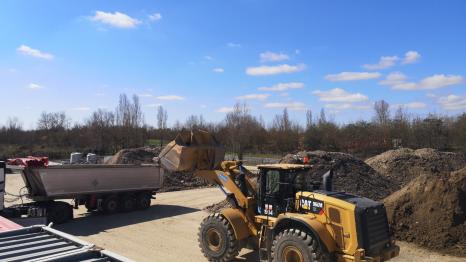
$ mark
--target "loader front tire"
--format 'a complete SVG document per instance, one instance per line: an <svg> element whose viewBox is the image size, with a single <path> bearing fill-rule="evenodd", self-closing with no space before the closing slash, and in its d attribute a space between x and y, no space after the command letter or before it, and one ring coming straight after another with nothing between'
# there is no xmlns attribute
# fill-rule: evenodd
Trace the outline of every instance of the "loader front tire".
<svg viewBox="0 0 466 262"><path fill-rule="evenodd" d="M317 239L311 234L299 229L285 229L277 235L273 241L272 250L272 258L273 262L325 262L329 262L329 256L320 246Z"/></svg>
<svg viewBox="0 0 466 262"><path fill-rule="evenodd" d="M220 214L216 213L211 215L210 215L203 220L199 229L198 237L199 245L203 254L209 261L216 262L225 262L232 261L239 253L239 244L236 238L232 227L227 219Z"/></svg>

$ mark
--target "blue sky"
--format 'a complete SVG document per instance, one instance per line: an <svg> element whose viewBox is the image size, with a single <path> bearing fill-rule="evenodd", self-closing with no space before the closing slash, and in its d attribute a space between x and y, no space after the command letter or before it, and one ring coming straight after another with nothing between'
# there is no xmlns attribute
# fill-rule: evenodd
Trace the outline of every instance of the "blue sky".
<svg viewBox="0 0 466 262"><path fill-rule="evenodd" d="M147 124L155 124L155 106L161 104L167 109L170 124L177 120L184 121L190 114L203 114L206 120L220 121L236 101L246 101L254 114L268 121L285 107L289 108L293 119L304 122L306 109L311 109L316 116L322 107L339 123L372 118L372 102L383 99L395 107L401 105L414 114L424 115L430 112L453 115L466 111L466 1L254 1L44 1L7 1L0 3L0 90L2 94L0 123L13 116L20 118L26 128L33 128L41 111L65 111L75 121L82 121L98 108L113 110L121 93L140 95Z"/></svg>

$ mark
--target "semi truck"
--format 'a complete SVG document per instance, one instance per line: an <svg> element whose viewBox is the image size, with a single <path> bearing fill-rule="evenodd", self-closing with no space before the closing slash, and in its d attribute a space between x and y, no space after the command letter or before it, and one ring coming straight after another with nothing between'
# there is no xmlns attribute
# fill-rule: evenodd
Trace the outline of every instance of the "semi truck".
<svg viewBox="0 0 466 262"><path fill-rule="evenodd" d="M169 171L192 171L198 169L213 169L223 159L225 152L224 148L210 133L200 130L181 132L181 133L162 150L158 158L154 159L153 164L142 164L138 165L126 164L111 165L103 164L83 164L49 165L47 158L31 157L24 159L15 159L8 165L4 162L0 162L0 215L22 225L46 224L50 222L63 223L73 218L73 207L77 209L80 205L84 205L88 211L98 211L106 213L127 212L134 210L148 208L157 191L163 186L164 172ZM5 208L3 199L5 194L5 172L6 168L20 172L23 181L27 192L24 196L30 202L19 204ZM19 192L16 197L24 197Z"/></svg>
<svg viewBox="0 0 466 262"><path fill-rule="evenodd" d="M73 208L77 209L80 205L84 205L88 211L99 211L107 213L124 212L148 208L152 199L163 184L163 169L155 164L129 165L106 165L102 164L92 165L24 166L8 165L4 162L0 162L0 215L22 225L45 224L52 222L59 224L67 221L73 218ZM17 197L26 198L28 203L17 204L9 207L4 207L5 181L9 175L5 175L7 168L15 171L19 171L24 182L27 193L23 195L18 192Z"/></svg>

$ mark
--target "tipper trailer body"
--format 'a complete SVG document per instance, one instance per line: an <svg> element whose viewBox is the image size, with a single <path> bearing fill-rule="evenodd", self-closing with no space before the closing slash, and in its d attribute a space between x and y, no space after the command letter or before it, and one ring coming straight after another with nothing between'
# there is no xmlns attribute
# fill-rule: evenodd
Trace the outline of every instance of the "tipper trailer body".
<svg viewBox="0 0 466 262"><path fill-rule="evenodd" d="M63 223L73 217L72 207L78 208L79 205L84 205L90 211L102 211L108 213L112 213L120 211L126 212L138 209L149 208L151 200L163 184L163 169L156 165L72 165L50 166L7 166L3 163L0 164L0 191L1 199L5 193L5 179L9 179L5 172L6 168L20 171L27 189L26 197L33 201L5 208L2 201L0 207L0 214L20 224L25 225L50 222ZM56 200L73 200L73 206L68 202Z"/></svg>

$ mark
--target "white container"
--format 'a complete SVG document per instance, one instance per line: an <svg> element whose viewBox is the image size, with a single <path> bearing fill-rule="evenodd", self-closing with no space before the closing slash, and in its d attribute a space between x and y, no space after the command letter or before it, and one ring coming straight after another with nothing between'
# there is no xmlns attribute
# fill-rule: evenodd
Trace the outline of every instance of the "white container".
<svg viewBox="0 0 466 262"><path fill-rule="evenodd" d="M88 153L86 158L87 162L87 163L92 164L97 164L97 155L92 153Z"/></svg>
<svg viewBox="0 0 466 262"><path fill-rule="evenodd" d="M81 162L83 157L83 154L78 152L73 152L75 153L71 153L70 158L70 164L76 164Z"/></svg>

